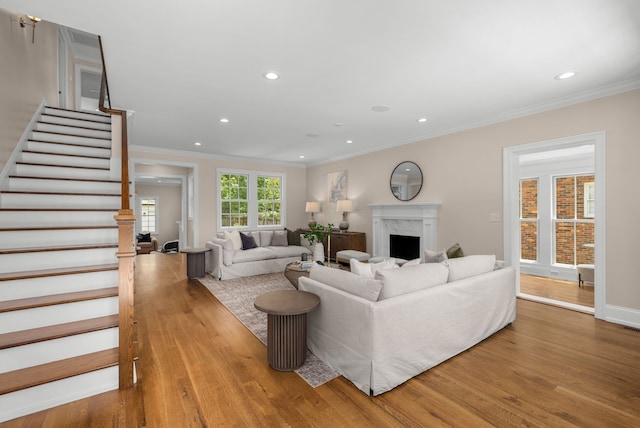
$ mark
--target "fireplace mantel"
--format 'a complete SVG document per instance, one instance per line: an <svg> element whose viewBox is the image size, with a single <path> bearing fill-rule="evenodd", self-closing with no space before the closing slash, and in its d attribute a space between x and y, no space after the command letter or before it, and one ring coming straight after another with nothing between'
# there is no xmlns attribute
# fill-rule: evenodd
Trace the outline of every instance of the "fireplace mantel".
<svg viewBox="0 0 640 428"><path fill-rule="evenodd" d="M441 203L403 203L401 204L372 204L368 205L372 210L373 242L373 256L379 256L388 257L390 249L389 238L390 233L414 236L419 236L421 241L421 259L424 259L424 249L437 250L438 214Z"/></svg>

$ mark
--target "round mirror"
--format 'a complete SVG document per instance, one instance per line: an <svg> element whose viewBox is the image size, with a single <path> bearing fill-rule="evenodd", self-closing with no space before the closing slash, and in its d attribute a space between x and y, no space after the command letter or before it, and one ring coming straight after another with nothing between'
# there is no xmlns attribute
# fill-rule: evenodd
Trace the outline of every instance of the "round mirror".
<svg viewBox="0 0 640 428"><path fill-rule="evenodd" d="M414 162L407 161L399 164L394 170L390 179L390 185L391 191L396 198L402 201L409 201L416 197L420 191L423 183L423 176L421 170Z"/></svg>

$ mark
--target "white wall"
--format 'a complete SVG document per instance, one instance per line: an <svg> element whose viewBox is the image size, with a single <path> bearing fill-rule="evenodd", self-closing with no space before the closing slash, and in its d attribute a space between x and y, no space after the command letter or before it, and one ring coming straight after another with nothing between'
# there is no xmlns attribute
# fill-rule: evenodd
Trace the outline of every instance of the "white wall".
<svg viewBox="0 0 640 428"><path fill-rule="evenodd" d="M307 198L321 201L326 200L326 173L338 170L348 170L348 197L355 200L356 211L349 215L350 230L367 232L367 247L371 250L371 213L366 204L397 202L389 188L389 177L395 166L402 161L412 160L420 166L425 176L425 184L414 202L441 202L438 247L443 248L459 242L467 254L495 253L499 258L503 257L503 223L489 221L489 213L502 213L502 148L517 145L600 131L606 131L606 249L607 255L606 278L606 304L640 311L640 290L636 287L637 229L636 217L640 209L640 199L634 196L632 184L637 182L636 168L640 154L638 139L640 132L640 89L514 120L439 137L353 158L312 167L307 172ZM318 221L325 223L336 214L330 211L321 213Z"/></svg>
<svg viewBox="0 0 640 428"><path fill-rule="evenodd" d="M158 232L157 236L159 248L165 241L177 240L179 236L178 224L175 222L181 220L181 213L182 191L181 186L173 185L144 185L136 184L136 191L138 198L145 197L158 197ZM136 202L135 213L139 218L138 208Z"/></svg>

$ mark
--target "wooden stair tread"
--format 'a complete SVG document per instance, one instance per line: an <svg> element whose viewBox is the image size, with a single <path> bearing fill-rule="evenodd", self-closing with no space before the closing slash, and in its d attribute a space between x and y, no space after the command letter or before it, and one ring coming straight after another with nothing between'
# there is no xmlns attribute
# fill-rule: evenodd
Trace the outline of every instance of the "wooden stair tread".
<svg viewBox="0 0 640 428"><path fill-rule="evenodd" d="M0 394L4 394L39 385L106 368L118 365L119 354L117 348L106 350L70 358L10 372L0 374Z"/></svg>
<svg viewBox="0 0 640 428"><path fill-rule="evenodd" d="M59 153L55 152L38 151L32 150L25 150L22 150L22 153L38 154L52 156L77 157L76 158L99 159L103 160L110 159L110 156L93 156L78 154Z"/></svg>
<svg viewBox="0 0 640 428"><path fill-rule="evenodd" d="M99 249L110 248L117 248L119 244L115 243L111 243L109 244L97 244L75 245L54 246L40 247L15 248L9 249L0 249L0 255L11 254L33 253L38 252L66 251L79 250ZM4 231L1 228L0 231Z"/></svg>
<svg viewBox="0 0 640 428"><path fill-rule="evenodd" d="M72 274L97 272L113 270L118 270L118 263L113 264L93 265L88 266L60 268L28 271L0 273L0 281L7 281L12 280L33 278L53 276L71 275Z"/></svg>
<svg viewBox="0 0 640 428"><path fill-rule="evenodd" d="M5 349L50 340L112 328L118 327L118 314L107 316L47 326L31 329L0 334L0 349Z"/></svg>
<svg viewBox="0 0 640 428"><path fill-rule="evenodd" d="M9 178L18 179L22 179L45 180L70 181L86 182L109 183L121 183L121 180L99 179L76 178L68 177L45 177L33 176L13 175L9 175Z"/></svg>
<svg viewBox="0 0 640 428"><path fill-rule="evenodd" d="M55 135L70 137L88 138L91 139L100 140L111 141L111 138L107 137L101 137L86 135L78 134L66 133L50 131L38 130L34 130L31 132Z"/></svg>
<svg viewBox="0 0 640 428"><path fill-rule="evenodd" d="M75 192L58 192L36 191L24 191L6 190L2 190L0 193L9 194L22 194L45 195L55 195L78 196L115 196L119 197L122 196L118 193L97 193Z"/></svg>
<svg viewBox="0 0 640 428"><path fill-rule="evenodd" d="M108 171L111 169L108 167L97 167L68 165L54 164L35 163L31 162L27 162L17 161L16 164L17 165L42 166L45 167L66 168L87 169L104 171Z"/></svg>
<svg viewBox="0 0 640 428"><path fill-rule="evenodd" d="M109 297L113 297L118 295L118 287L105 288L58 294L28 298L18 299L0 302L0 313L26 309L83 301Z"/></svg>
<svg viewBox="0 0 640 428"><path fill-rule="evenodd" d="M26 227L4 228L0 228L0 232L19 231L41 231L64 230L79 230L102 229L115 229L119 226L115 225L88 225L84 226L46 226Z"/></svg>

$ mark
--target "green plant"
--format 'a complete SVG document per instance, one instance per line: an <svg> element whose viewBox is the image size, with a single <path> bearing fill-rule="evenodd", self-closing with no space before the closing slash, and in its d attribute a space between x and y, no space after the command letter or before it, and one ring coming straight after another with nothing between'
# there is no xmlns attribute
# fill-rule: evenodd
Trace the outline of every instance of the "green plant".
<svg viewBox="0 0 640 428"><path fill-rule="evenodd" d="M312 247L316 242L323 242L328 236L332 234L334 224L329 223L326 227L322 225L318 224L310 228L310 230L304 232L304 237L309 243Z"/></svg>

